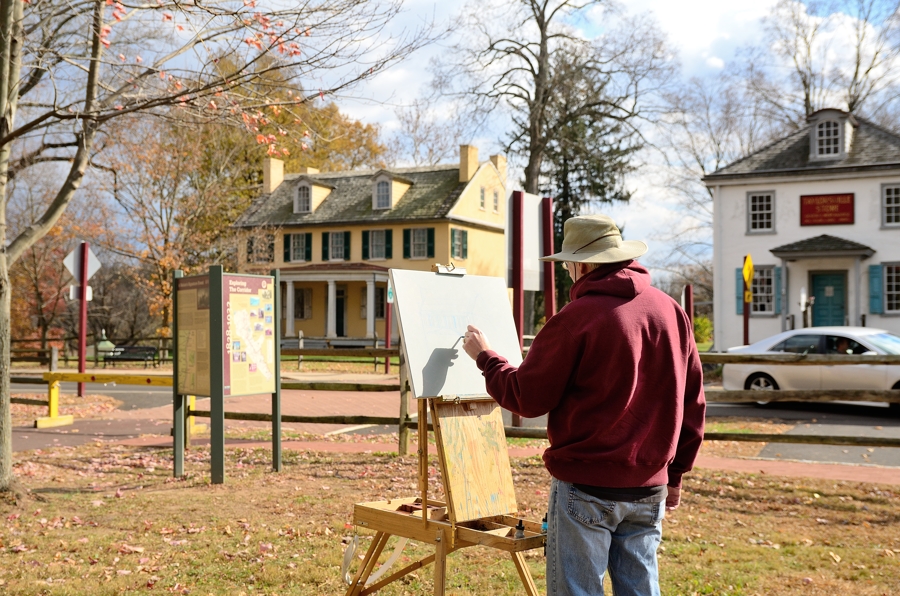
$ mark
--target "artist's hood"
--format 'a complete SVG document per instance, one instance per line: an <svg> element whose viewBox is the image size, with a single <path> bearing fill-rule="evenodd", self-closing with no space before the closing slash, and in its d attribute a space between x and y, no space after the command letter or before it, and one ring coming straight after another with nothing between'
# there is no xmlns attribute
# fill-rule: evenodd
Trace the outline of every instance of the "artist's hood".
<svg viewBox="0 0 900 596"><path fill-rule="evenodd" d="M647 289L651 284L650 272L635 260L631 260L602 266L579 279L570 290L570 301L586 295L597 294L615 296L630 299L635 297Z"/></svg>

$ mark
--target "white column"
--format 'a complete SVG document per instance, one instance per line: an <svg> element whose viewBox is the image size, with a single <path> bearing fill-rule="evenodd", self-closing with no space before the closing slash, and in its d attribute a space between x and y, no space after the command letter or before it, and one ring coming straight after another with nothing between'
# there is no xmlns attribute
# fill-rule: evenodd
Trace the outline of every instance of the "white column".
<svg viewBox="0 0 900 596"><path fill-rule="evenodd" d="M375 337L375 284L374 280L366 280L367 288L366 329L366 338L370 339Z"/></svg>
<svg viewBox="0 0 900 596"><path fill-rule="evenodd" d="M329 280L327 288L327 312L326 337L331 338L336 337L336 286L334 280Z"/></svg>
<svg viewBox="0 0 900 596"><path fill-rule="evenodd" d="M293 281L286 281L285 304L285 319L286 321L283 336L293 338L295 333L294 325L295 325L294 313L295 307L295 290Z"/></svg>

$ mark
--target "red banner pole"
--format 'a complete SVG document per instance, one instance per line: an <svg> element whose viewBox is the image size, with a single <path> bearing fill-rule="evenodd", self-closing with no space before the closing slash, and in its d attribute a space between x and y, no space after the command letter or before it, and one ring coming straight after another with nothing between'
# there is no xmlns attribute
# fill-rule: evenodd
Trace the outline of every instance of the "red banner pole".
<svg viewBox="0 0 900 596"><path fill-rule="evenodd" d="M79 270L80 277L79 282L80 286L79 291L79 352L78 373L85 373L86 357L87 315L87 292L88 270L88 252L89 244L83 241L80 247L81 258ZM85 385L84 381L77 384L77 393L79 397L84 397Z"/></svg>
<svg viewBox="0 0 900 596"><path fill-rule="evenodd" d="M557 301L555 285L555 263L550 261L543 262L544 284L544 299L545 323L557 312ZM554 232L553 209L553 199L550 197L544 197L541 202L543 230L543 257L554 253Z"/></svg>
<svg viewBox="0 0 900 596"><path fill-rule="evenodd" d="M523 279L524 273L523 269L524 265L523 210L524 196L522 191L514 191L512 198L512 277L513 299L513 313L519 341L520 353L524 346L524 296ZM512 426L516 427L521 426L521 416L512 413Z"/></svg>

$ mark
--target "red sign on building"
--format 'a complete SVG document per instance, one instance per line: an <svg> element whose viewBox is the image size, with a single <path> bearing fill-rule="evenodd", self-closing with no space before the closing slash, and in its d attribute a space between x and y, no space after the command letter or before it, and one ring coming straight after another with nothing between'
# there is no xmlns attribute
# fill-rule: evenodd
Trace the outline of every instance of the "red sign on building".
<svg viewBox="0 0 900 596"><path fill-rule="evenodd" d="M800 196L800 226L817 225L854 224L854 193L845 193L843 194L815 195Z"/></svg>

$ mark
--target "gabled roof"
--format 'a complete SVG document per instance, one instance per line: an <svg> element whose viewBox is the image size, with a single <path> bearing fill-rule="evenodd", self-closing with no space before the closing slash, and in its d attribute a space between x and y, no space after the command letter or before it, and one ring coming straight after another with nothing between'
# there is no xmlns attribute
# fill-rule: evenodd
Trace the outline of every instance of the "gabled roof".
<svg viewBox="0 0 900 596"><path fill-rule="evenodd" d="M876 169L900 168L900 136L891 133L862 118L854 117L858 125L854 130L849 152L841 159L828 160L824 159L810 160L810 123L800 129L745 157L730 164L702 178L707 182L749 177L804 175L834 171L854 171Z"/></svg>
<svg viewBox="0 0 900 596"><path fill-rule="evenodd" d="M390 173L409 181L411 185L397 204L390 210L372 210L372 177L383 170L378 170L309 174L286 174L284 180L273 193L260 195L241 216L236 223L237 227L367 223L441 219L446 217L467 184L459 182L459 165L441 165L428 167L391 169ZM293 213L293 199L298 181L302 178L333 186L333 190L317 209L310 213Z"/></svg>
<svg viewBox="0 0 900 596"><path fill-rule="evenodd" d="M770 250L774 256L790 260L797 258L825 256L858 256L869 257L876 253L874 249L863 244L829 235L821 235L815 237L776 247Z"/></svg>

